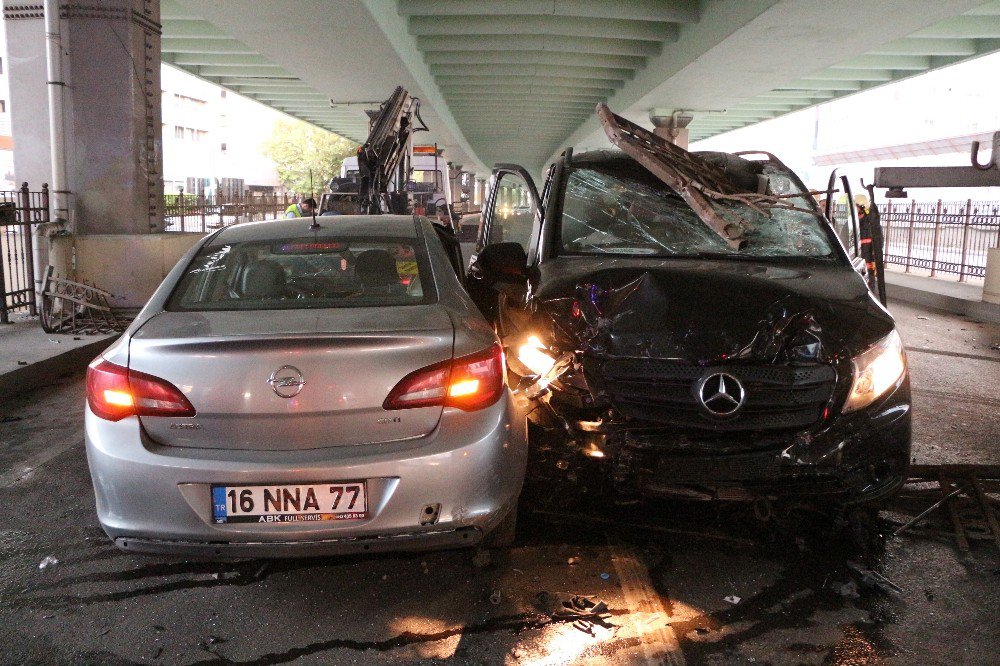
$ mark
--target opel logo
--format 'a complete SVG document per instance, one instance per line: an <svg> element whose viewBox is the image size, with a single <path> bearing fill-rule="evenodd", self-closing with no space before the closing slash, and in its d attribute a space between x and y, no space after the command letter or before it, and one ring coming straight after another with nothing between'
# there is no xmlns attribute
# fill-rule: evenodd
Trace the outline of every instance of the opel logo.
<svg viewBox="0 0 1000 666"><path fill-rule="evenodd" d="M724 372L715 372L704 377L696 384L696 394L701 407L710 414L717 417L726 417L733 416L743 405L746 397L744 387L736 377Z"/></svg>
<svg viewBox="0 0 1000 666"><path fill-rule="evenodd" d="M267 382L278 396L284 398L292 398L299 394L306 383L300 370L293 366L289 365L283 365L271 374Z"/></svg>

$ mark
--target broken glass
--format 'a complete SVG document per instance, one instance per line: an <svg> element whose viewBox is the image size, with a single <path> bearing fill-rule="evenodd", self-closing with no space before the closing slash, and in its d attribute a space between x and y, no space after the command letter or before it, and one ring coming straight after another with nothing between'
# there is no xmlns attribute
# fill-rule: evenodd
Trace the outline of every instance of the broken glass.
<svg viewBox="0 0 1000 666"><path fill-rule="evenodd" d="M714 205L750 223L754 229L748 233L747 242L737 249L703 223L693 209L675 192L636 164L634 168L609 169L583 168L573 170L568 179L562 214L561 249L564 254L681 257L696 257L717 255L749 257L833 257L833 248L817 214L786 208L755 209L738 200L715 200ZM808 195L800 192L801 197L790 198L792 205L806 206L805 199Z"/></svg>

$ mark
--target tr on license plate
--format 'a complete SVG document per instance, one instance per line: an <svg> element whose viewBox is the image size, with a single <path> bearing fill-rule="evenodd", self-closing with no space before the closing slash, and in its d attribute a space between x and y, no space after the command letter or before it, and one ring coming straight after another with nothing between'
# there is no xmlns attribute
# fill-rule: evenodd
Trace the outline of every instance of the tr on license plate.
<svg viewBox="0 0 1000 666"><path fill-rule="evenodd" d="M293 485L212 486L213 523L217 524L230 523L284 523L295 522L364 519L368 518L366 481Z"/></svg>

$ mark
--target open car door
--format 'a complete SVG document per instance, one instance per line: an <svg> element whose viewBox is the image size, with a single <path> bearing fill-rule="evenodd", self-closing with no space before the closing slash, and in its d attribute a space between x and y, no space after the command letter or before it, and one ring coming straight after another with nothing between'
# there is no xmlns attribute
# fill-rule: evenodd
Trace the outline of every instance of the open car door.
<svg viewBox="0 0 1000 666"><path fill-rule="evenodd" d="M523 295L526 287L529 257L533 255L537 246L542 214L540 199L533 179L525 168L511 164L497 164L493 170L482 212L482 223L466 281L469 292L476 304L490 320L497 322L500 300L506 297Z"/></svg>
<svg viewBox="0 0 1000 666"><path fill-rule="evenodd" d="M882 304L886 304L884 276L882 269L882 235L878 212L874 203L873 188L869 188L869 208L862 219L859 213L848 177L835 169L831 173L828 183L828 191L832 194L827 198L825 213L848 252L855 270L864 277L869 288ZM839 180L846 197L846 203L843 207L837 206L832 193L837 187Z"/></svg>

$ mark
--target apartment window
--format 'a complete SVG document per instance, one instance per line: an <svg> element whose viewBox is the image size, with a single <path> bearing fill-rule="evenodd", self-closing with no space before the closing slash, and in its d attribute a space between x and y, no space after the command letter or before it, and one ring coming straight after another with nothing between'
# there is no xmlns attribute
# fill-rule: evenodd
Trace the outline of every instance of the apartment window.
<svg viewBox="0 0 1000 666"><path fill-rule="evenodd" d="M6 101L4 100L0 100L0 113L6 113Z"/></svg>
<svg viewBox="0 0 1000 666"><path fill-rule="evenodd" d="M1 56L0 58L0 74L4 73L3 72L3 60Z"/></svg>
<svg viewBox="0 0 1000 666"><path fill-rule="evenodd" d="M221 98L224 99L227 97L227 91L224 89L222 89L221 92Z"/></svg>
<svg viewBox="0 0 1000 666"><path fill-rule="evenodd" d="M184 128L180 126L175 126L174 131L175 139L184 139Z"/></svg>
<svg viewBox="0 0 1000 666"><path fill-rule="evenodd" d="M221 143L221 150L224 154L227 150L227 144L225 143Z"/></svg>
<svg viewBox="0 0 1000 666"><path fill-rule="evenodd" d="M192 128L187 128L187 133L188 139L193 141L196 140L196 131Z"/></svg>

